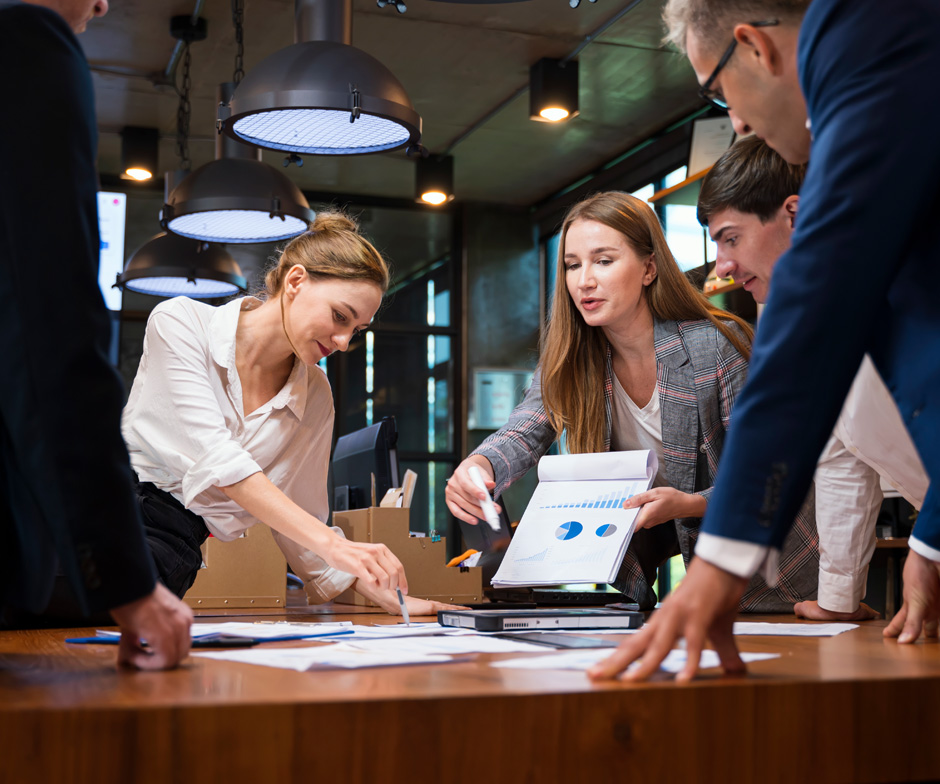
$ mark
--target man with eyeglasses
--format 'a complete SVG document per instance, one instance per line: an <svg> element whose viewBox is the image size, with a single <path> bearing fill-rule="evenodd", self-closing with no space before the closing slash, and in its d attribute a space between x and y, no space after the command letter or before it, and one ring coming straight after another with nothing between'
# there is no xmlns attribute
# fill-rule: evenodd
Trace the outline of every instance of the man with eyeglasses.
<svg viewBox="0 0 940 784"><path fill-rule="evenodd" d="M940 240L934 217L940 205L940 147L928 137L940 124L940 105L934 94L940 81L940 5L934 0L750 0L668 0L664 12L670 39L687 53L705 98L726 108L739 135L753 131L792 164L811 160L800 196L800 212L789 250L780 258L750 363L750 378L740 397L694 559L685 580L643 629L590 672L594 678L612 677L642 656L630 679L649 677L679 638L685 637L689 661L677 679L686 682L696 674L701 648L709 639L727 673L744 671L731 631L738 599L751 574L761 569L772 579L779 545L809 486L816 463L866 350L871 355L895 400L929 476L940 475L940 290L937 280ZM931 485L910 540L911 551L904 568L904 604L884 633L904 644L936 635L940 616L940 497Z"/></svg>

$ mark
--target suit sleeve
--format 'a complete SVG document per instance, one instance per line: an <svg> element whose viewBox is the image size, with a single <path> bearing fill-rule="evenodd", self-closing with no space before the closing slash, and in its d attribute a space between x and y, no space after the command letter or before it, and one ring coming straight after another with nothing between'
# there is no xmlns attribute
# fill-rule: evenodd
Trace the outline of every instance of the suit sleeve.
<svg viewBox="0 0 940 784"><path fill-rule="evenodd" d="M73 34L58 15L39 6L19 5L4 11L0 29L0 69L7 74L5 105L19 107L15 121L0 122L0 145L5 151L0 179L0 290L4 304L0 312L5 379L0 384L0 411L7 434L7 458L23 481L15 507L22 543L30 537L51 540L61 564L86 612L110 609L152 592L156 578L134 499L131 470L119 426L124 394L119 377L106 358L111 326L97 282L98 242L93 95L88 66Z"/></svg>
<svg viewBox="0 0 940 784"><path fill-rule="evenodd" d="M703 530L714 534L779 547L810 485L816 461L828 437L867 346L876 338L882 314L889 308L887 293L900 269L916 227L933 219L940 146L924 142L923 130L940 126L940 102L925 99L925 90L940 82L940 54L936 47L936 11L923 1L892 5L890 13L876 0L820 0L812 4L803 24L799 48L801 78L814 133L811 159L801 196L801 208L790 251L779 260L750 365L750 377L739 401Z"/></svg>

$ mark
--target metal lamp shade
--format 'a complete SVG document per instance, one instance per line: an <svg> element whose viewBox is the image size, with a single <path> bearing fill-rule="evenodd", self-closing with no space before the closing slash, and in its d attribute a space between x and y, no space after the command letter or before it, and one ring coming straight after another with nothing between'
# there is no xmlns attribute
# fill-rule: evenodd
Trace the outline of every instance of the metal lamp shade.
<svg viewBox="0 0 940 784"><path fill-rule="evenodd" d="M247 290L247 283L238 264L223 247L180 237L170 233L162 233L153 237L135 252L118 278L116 285L139 293L162 297L187 296L194 298L213 298L229 296Z"/></svg>
<svg viewBox="0 0 940 784"><path fill-rule="evenodd" d="M271 242L289 238L306 231L315 216L301 190L282 173L258 160L224 158L206 164L182 180L169 195L161 215L161 225L175 234L207 242L246 243Z"/></svg>
<svg viewBox="0 0 940 784"><path fill-rule="evenodd" d="M226 109L222 107L224 133L262 148L305 154L340 155L375 153L396 149L417 141L421 133L421 120L401 84L380 61L349 44L318 40L297 43L271 55L250 71L238 86L228 107L229 117L223 117Z"/></svg>

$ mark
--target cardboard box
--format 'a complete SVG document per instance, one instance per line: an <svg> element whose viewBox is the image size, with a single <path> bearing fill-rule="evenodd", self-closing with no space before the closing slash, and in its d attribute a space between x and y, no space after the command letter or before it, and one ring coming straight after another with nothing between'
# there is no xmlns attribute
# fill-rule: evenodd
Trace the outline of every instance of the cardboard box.
<svg viewBox="0 0 940 784"><path fill-rule="evenodd" d="M284 607L286 600L286 561L267 526L259 523L248 529L243 537L226 543L210 536L201 547L205 568L200 569L193 585L184 597L184 601L195 609L270 607Z"/></svg>
<svg viewBox="0 0 940 784"><path fill-rule="evenodd" d="M341 528L348 539L360 542L382 542L401 560L407 576L410 596L449 603L469 603L482 601L482 577L480 568L446 567L446 538L433 542L430 537L410 537L409 532L409 508L396 508L373 507L367 509L336 511L333 515L333 524ZM336 602L366 606L376 605L350 589L336 598Z"/></svg>

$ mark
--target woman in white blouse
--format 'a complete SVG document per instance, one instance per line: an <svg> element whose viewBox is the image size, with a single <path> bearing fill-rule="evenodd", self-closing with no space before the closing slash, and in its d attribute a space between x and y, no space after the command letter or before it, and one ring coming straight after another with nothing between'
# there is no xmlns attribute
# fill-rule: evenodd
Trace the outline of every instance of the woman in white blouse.
<svg viewBox="0 0 940 784"><path fill-rule="evenodd" d="M123 417L123 433L139 483L138 497L154 559L163 582L180 597L192 585L201 564L200 546L210 532L221 540L233 540L258 521L268 524L294 572L303 579L309 603L326 602L351 586L392 613L400 611L395 588L408 592L403 566L385 545L347 541L336 528L328 527L327 475L334 413L329 382L317 363L334 351L345 351L354 335L368 327L390 282L387 264L349 218L337 213L321 213L309 231L290 242L266 278L265 300L247 296L216 308L182 296L157 305L149 318L141 361ZM443 605L408 597L409 613L430 614Z"/></svg>

